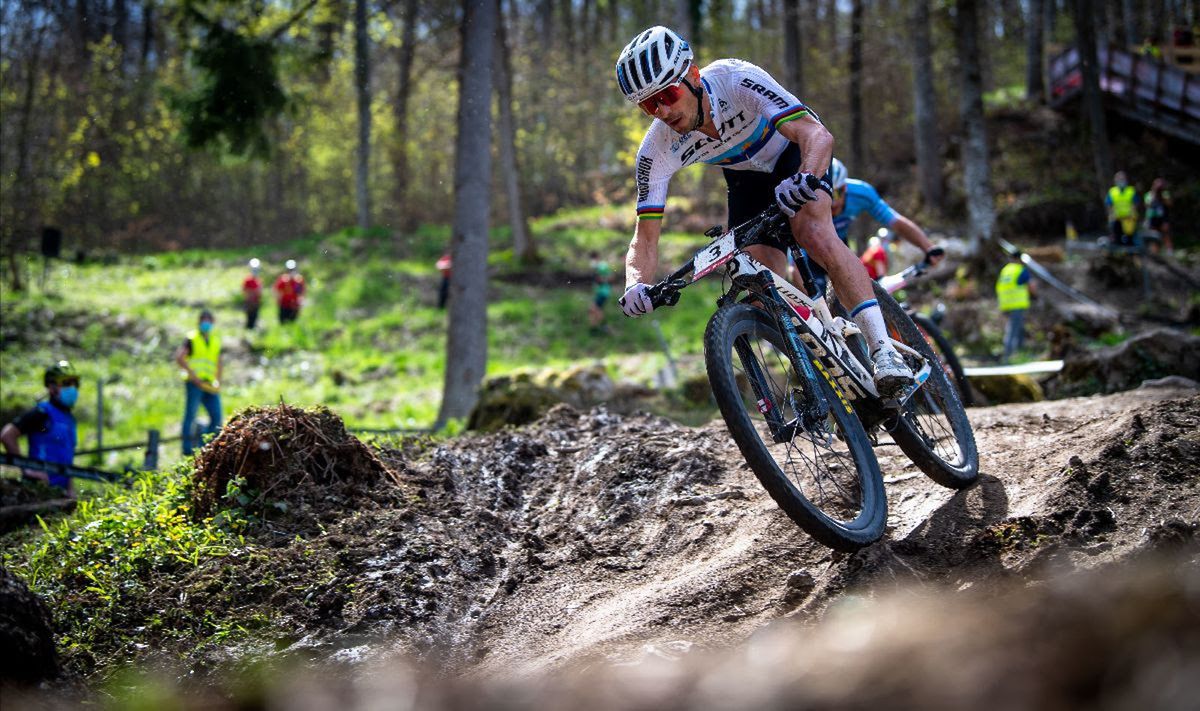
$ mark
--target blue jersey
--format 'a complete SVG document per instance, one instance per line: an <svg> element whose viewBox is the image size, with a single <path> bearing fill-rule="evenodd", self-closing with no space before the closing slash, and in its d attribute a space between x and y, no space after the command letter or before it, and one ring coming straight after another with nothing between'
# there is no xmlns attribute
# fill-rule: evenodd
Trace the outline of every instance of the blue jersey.
<svg viewBox="0 0 1200 711"><path fill-rule="evenodd" d="M851 225L860 213L867 211L878 223L889 228L899 215L879 195L875 188L868 183L855 179L848 179L846 185L846 194L844 206L841 212L833 217L834 226L839 237L845 243Z"/></svg>

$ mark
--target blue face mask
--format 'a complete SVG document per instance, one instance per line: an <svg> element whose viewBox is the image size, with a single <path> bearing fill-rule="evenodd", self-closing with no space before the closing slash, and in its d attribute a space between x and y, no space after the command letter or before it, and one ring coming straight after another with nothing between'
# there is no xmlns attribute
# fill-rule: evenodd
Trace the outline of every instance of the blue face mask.
<svg viewBox="0 0 1200 711"><path fill-rule="evenodd" d="M202 334L207 334L211 331L213 327L213 323L209 321L202 321L199 325L199 329Z"/></svg>
<svg viewBox="0 0 1200 711"><path fill-rule="evenodd" d="M79 392L77 386L66 386L59 389L58 399L65 407L73 407L78 399Z"/></svg>

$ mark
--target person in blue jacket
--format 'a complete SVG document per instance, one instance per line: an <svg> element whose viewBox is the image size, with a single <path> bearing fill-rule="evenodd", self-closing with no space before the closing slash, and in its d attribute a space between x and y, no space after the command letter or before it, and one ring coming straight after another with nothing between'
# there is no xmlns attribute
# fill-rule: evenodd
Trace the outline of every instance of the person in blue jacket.
<svg viewBox="0 0 1200 711"><path fill-rule="evenodd" d="M22 434L29 440L29 458L63 464L72 464L77 444L76 421L72 410L78 399L80 378L74 367L67 360L61 360L44 370L44 383L47 389L47 398L0 430L0 441L8 454L21 455L19 438ZM63 489L70 498L75 496L71 478L67 476L27 470L22 473L25 478L43 481Z"/></svg>

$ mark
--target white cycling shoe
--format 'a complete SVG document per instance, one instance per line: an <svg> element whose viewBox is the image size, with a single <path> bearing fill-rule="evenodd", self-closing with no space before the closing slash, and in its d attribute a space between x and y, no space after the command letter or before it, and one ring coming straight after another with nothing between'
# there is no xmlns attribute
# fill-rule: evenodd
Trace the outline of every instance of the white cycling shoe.
<svg viewBox="0 0 1200 711"><path fill-rule="evenodd" d="M894 397L913 384L915 377L912 371L908 368L900 354L892 347L882 347L871 356L874 370L874 382L876 389L882 397L888 398Z"/></svg>

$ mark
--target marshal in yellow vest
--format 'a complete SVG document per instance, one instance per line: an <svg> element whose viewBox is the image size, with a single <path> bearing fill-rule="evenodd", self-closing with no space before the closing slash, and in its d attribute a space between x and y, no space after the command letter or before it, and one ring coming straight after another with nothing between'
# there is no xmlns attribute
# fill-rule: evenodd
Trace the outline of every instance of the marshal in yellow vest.
<svg viewBox="0 0 1200 711"><path fill-rule="evenodd" d="M1024 309L1028 309L1030 305L1030 292L1028 284L1018 284L1017 281L1025 267L1022 263L1008 263L1002 269L996 284L995 289L1001 311L1005 312Z"/></svg>
<svg viewBox="0 0 1200 711"><path fill-rule="evenodd" d="M1108 195L1112 208L1112 214L1114 219L1120 219L1134 216L1136 194L1135 187L1128 185L1124 188L1120 188L1116 186L1109 187Z"/></svg>
<svg viewBox="0 0 1200 711"><path fill-rule="evenodd" d="M191 353L187 360L189 365L200 380L210 383L217 381L217 366L219 361L221 345L219 336L212 334L206 339L196 330L190 332L188 336L191 346ZM186 371L183 376L186 381L187 377Z"/></svg>

